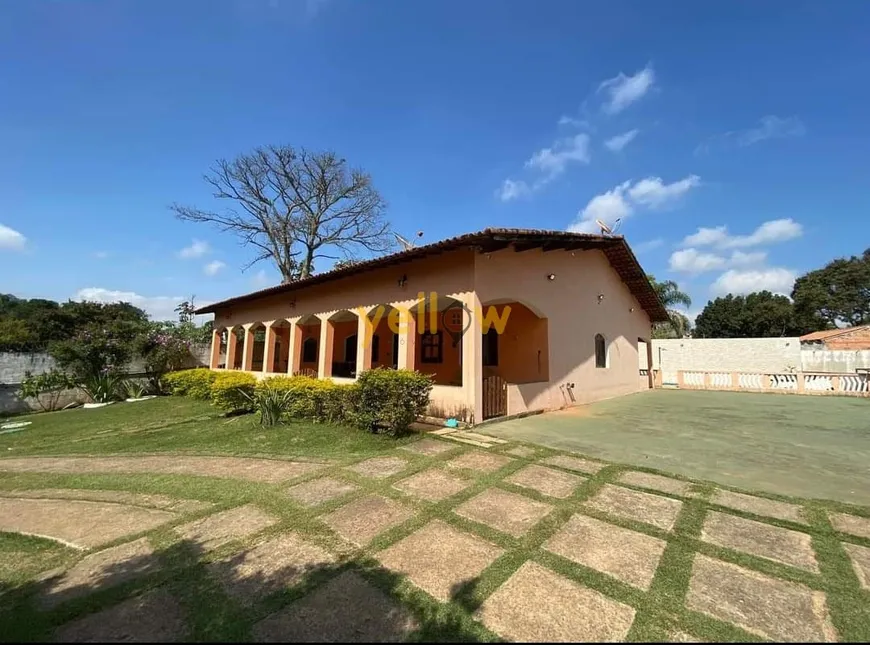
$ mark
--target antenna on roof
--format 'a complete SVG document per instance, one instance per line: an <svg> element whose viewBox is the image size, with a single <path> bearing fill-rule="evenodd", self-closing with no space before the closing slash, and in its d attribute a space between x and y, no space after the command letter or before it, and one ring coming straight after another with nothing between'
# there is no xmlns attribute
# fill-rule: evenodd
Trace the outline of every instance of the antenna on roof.
<svg viewBox="0 0 870 645"><path fill-rule="evenodd" d="M402 247L402 251L407 251L416 247L415 243L400 235L394 232L393 234L396 239ZM423 234L422 230L416 232L416 237L422 238Z"/></svg>
<svg viewBox="0 0 870 645"><path fill-rule="evenodd" d="M612 235L618 230L621 223L621 218L617 218L614 222L614 224L612 227L608 225L600 219L596 219L595 222L599 227L601 235L605 236Z"/></svg>

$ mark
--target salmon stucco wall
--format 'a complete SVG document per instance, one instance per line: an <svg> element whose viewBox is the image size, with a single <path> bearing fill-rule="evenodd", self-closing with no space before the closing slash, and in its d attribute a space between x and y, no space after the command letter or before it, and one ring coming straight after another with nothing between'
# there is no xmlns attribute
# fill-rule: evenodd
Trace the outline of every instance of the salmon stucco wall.
<svg viewBox="0 0 870 645"><path fill-rule="evenodd" d="M548 322L549 382L517 384L508 387L508 414L535 409L549 409L590 402L639 391L638 338L650 338L649 317L600 251L544 251L535 249L519 253L509 250L475 256L475 289L482 305L519 301ZM598 332L605 336L609 355L608 368L596 368L594 340Z"/></svg>

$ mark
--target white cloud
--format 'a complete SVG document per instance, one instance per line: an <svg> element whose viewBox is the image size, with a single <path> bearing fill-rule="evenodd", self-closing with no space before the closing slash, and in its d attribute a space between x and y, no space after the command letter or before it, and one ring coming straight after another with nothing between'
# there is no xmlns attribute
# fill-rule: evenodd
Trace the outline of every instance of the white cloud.
<svg viewBox="0 0 870 645"><path fill-rule="evenodd" d="M80 289L74 296L74 300L106 303L121 302L127 302L146 311L153 320L167 320L176 318L175 307L185 299L181 297L158 296L150 297L127 291L110 290L103 288L92 287ZM200 303L201 307L207 303Z"/></svg>
<svg viewBox="0 0 870 645"><path fill-rule="evenodd" d="M181 259L195 259L201 257L210 251L210 247L208 243L204 241L194 239L191 244L191 245L180 250L178 254Z"/></svg>
<svg viewBox="0 0 870 645"><path fill-rule="evenodd" d="M723 295L730 293L737 295L766 290L780 294L789 295L795 282L796 276L794 272L788 269L775 267L761 269L740 271L733 269L726 271L711 285L711 290L714 294Z"/></svg>
<svg viewBox="0 0 870 645"><path fill-rule="evenodd" d="M530 189L526 182L521 180L517 181L510 179L505 179L501 187L496 192L497 198L504 202L510 201L530 194Z"/></svg>
<svg viewBox="0 0 870 645"><path fill-rule="evenodd" d="M227 265L219 260L215 260L210 262L204 266L204 273L209 276L214 276L222 269Z"/></svg>
<svg viewBox="0 0 870 645"><path fill-rule="evenodd" d="M571 116L563 115L558 121L558 126L565 126L579 128L586 128L590 127L590 123L584 119L579 119Z"/></svg>
<svg viewBox="0 0 870 645"><path fill-rule="evenodd" d="M542 149L533 154L531 158L526 162L525 166L543 173L545 182L555 178L564 172L568 164L573 161L589 164L590 160L589 143L589 135L581 133L572 137L564 138L555 142L552 147Z"/></svg>
<svg viewBox="0 0 870 645"><path fill-rule="evenodd" d="M762 265L768 255L764 252L747 253L740 251L735 251L728 257L708 252L703 252L693 248L677 250L672 254L669 260L669 269L676 272L692 274L698 274L733 267L743 268Z"/></svg>
<svg viewBox="0 0 870 645"><path fill-rule="evenodd" d="M772 139L798 137L803 136L806 132L806 128L802 121L796 116L781 118L774 115L768 115L761 118L757 126L752 128L730 131L712 136L697 146L694 153L699 154L710 152L712 148L747 147L766 140Z"/></svg>
<svg viewBox="0 0 870 645"><path fill-rule="evenodd" d="M638 253L647 252L658 248L664 245L665 241L664 238L659 237L659 238L650 239L632 246L633 250Z"/></svg>
<svg viewBox="0 0 870 645"><path fill-rule="evenodd" d="M699 228L695 234L686 237L683 241L684 246L714 246L720 248L741 248L779 243L800 237L803 233L803 226L789 217L765 222L758 227L750 235L729 235L726 225L712 228Z"/></svg>
<svg viewBox="0 0 870 645"><path fill-rule="evenodd" d="M761 119L757 127L737 133L737 144L744 147L769 139L802 136L807 131L801 120L794 116L785 118L780 118L774 115L768 115Z"/></svg>
<svg viewBox="0 0 870 645"><path fill-rule="evenodd" d="M633 129L622 134L613 137L607 140L604 144L608 149L614 152L620 151L630 143L639 133L639 129Z"/></svg>
<svg viewBox="0 0 870 645"><path fill-rule="evenodd" d="M683 179L669 184L664 184L660 177L650 177L639 181L629 189L629 195L636 203L656 209L664 208L673 204L693 188L700 186L700 178L696 175L691 175Z"/></svg>
<svg viewBox="0 0 870 645"><path fill-rule="evenodd" d="M621 72L615 77L602 82L598 88L599 92L604 91L608 98L602 108L607 114L616 114L644 96L654 84L655 76L652 66L649 64L632 76L627 76Z"/></svg>
<svg viewBox="0 0 870 645"><path fill-rule="evenodd" d="M594 220L599 219L608 224L613 224L615 220L627 217L633 213L637 207L660 209L677 204L682 197L693 188L700 186L700 178L694 174L668 185L658 177L649 177L634 183L627 181L602 194L593 197L583 210L579 212L576 220L567 229L572 232L598 232L598 226Z"/></svg>
<svg viewBox="0 0 870 645"><path fill-rule="evenodd" d="M9 250L22 250L24 247L27 241L24 235L13 229L4 225L0 224L0 250L4 249Z"/></svg>

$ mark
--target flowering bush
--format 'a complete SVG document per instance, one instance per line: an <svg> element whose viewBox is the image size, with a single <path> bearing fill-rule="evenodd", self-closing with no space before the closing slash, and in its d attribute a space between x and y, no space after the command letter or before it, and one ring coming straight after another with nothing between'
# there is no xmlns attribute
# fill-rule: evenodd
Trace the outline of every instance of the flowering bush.
<svg viewBox="0 0 870 645"><path fill-rule="evenodd" d="M56 361L59 367L75 378L80 384L88 381L93 382L107 373L115 373L123 369L135 353L134 341L139 331L136 326L121 322L103 324L91 324L82 329L70 339L53 343L48 351Z"/></svg>
<svg viewBox="0 0 870 645"><path fill-rule="evenodd" d="M147 333L139 337L137 344L138 353L143 357L146 374L153 391L158 394L162 393L161 388L162 379L167 373L182 368L191 357L191 342L180 334L172 327L154 327Z"/></svg>

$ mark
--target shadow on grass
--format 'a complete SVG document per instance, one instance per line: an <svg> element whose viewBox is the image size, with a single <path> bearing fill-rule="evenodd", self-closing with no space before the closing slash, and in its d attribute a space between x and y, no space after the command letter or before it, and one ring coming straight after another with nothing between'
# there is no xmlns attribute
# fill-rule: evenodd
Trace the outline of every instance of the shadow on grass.
<svg viewBox="0 0 870 645"><path fill-rule="evenodd" d="M457 586L454 595L456 603L440 603L410 585L403 577L386 570L369 559L308 565L281 564L279 558L253 562L244 551L220 558L211 557L196 542L184 540L159 550L114 562L103 552L90 554L65 571L55 571L23 584L0 583L0 641L40 641L53 640L111 642L168 640L277 641L307 641L388 642L409 640L436 641L476 641L487 637L462 608L472 610L476 579Z"/></svg>

